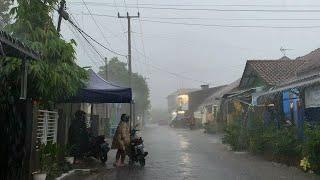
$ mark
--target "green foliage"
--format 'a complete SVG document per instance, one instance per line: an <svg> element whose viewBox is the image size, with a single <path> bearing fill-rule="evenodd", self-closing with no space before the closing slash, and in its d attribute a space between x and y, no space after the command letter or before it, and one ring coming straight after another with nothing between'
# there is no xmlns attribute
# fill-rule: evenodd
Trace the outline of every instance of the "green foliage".
<svg viewBox="0 0 320 180"><path fill-rule="evenodd" d="M58 146L57 144L49 143L49 142L45 145L43 144L39 145L38 154L39 152L40 160L40 171L43 172L47 173L48 177L48 179L53 179L59 176L63 173L68 171L72 168L70 164L67 163L64 159L67 153L67 147L63 146ZM59 157L61 156L62 158Z"/></svg>
<svg viewBox="0 0 320 180"><path fill-rule="evenodd" d="M235 124L230 124L232 125L228 125L225 130L225 134L222 140L223 143L228 144L231 146L232 150L238 151L239 150L243 150L245 149L245 145L240 141L240 137L242 136L242 140L244 136L245 138L244 131L241 131L241 127L240 126Z"/></svg>
<svg viewBox="0 0 320 180"><path fill-rule="evenodd" d="M58 0L35 1L23 0L17 0L18 6L11 9L11 13L15 18L15 22L7 28L14 35L41 54L41 59L38 61L31 61L28 65L28 97L38 100L49 101L53 101L62 97L74 95L79 88L83 86L83 81L87 79L87 72L76 64L75 59L74 41L68 42L60 38L60 36L55 29L50 14L53 10L54 6L58 5ZM0 62L3 68L0 72L0 83L5 85L3 90L0 93L0 95L3 94L17 98L19 93L21 68L22 60L11 58L1 59Z"/></svg>
<svg viewBox="0 0 320 180"><path fill-rule="evenodd" d="M300 157L301 152L300 149L300 143L297 137L297 133L296 128L292 127L288 127L286 128L282 128L278 130L274 129L276 130L267 134L271 138L267 140L267 144L269 147L268 151L269 150L272 154L274 159L284 162L287 164L295 164Z"/></svg>
<svg viewBox="0 0 320 180"><path fill-rule="evenodd" d="M320 173L320 125L318 124L317 124L313 126L307 125L305 127L305 132L304 130L305 136L305 140L302 147L302 156L309 160L311 170L316 171L314 172Z"/></svg>
<svg viewBox="0 0 320 180"><path fill-rule="evenodd" d="M257 154L262 154L267 156L273 160L277 161L291 165L297 165L298 161L301 156L301 141L297 137L297 131L295 127L283 127L279 129L272 125L264 126L262 120L258 119L254 119L250 122L250 126L246 128L242 127L239 123L235 123L228 125L225 131L225 135L223 139L223 142L230 145L233 150L247 150L250 152Z"/></svg>
<svg viewBox="0 0 320 180"><path fill-rule="evenodd" d="M133 73L132 76L132 86L134 99L136 104L135 105L136 110L137 114L141 114L145 111L150 109L150 102L149 97L150 91L147 83L145 78L141 75L137 73ZM127 67L127 64L118 60L118 58L114 57L107 63L108 69L108 80L109 80L118 84L118 85L125 86L129 87L129 75ZM105 77L105 71L106 67L105 66L101 66L99 72L100 77Z"/></svg>
<svg viewBox="0 0 320 180"><path fill-rule="evenodd" d="M10 5L12 4L12 0L0 0L0 30L1 28L1 27L7 24L9 24L10 20L10 16L9 11Z"/></svg>

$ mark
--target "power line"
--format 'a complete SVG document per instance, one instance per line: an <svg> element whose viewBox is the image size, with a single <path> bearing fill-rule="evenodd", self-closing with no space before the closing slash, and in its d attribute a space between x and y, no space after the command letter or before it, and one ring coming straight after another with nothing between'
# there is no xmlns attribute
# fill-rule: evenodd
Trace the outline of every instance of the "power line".
<svg viewBox="0 0 320 180"><path fill-rule="evenodd" d="M247 25L228 25L214 24L210 24L192 23L176 22L164 21L150 20L142 19L141 21L156 23L167 24L183 25L192 26L197 26L210 27L214 27L231 28L260 28L277 29L309 29L320 28L320 24L319 26L263 26L265 25L260 26L254 25L255 26Z"/></svg>
<svg viewBox="0 0 320 180"><path fill-rule="evenodd" d="M181 77L179 78L190 80L196 82L204 83L205 84L209 84L209 83L204 81L195 79L187 76L181 75L181 74L168 71L167 68L163 68L157 65L153 64L151 64L151 62L152 60L137 49L135 48L133 48L134 50L143 56L147 59L148 59L150 63L145 62L138 60L139 61L143 64L147 65L148 66L152 67L152 68L162 72L164 72L168 74L176 77Z"/></svg>
<svg viewBox="0 0 320 180"><path fill-rule="evenodd" d="M154 19L173 20L205 20L232 21L319 21L320 19L320 18L214 18L196 17L147 17L145 16L141 18L144 19ZM92 13L93 16L99 16L104 17L117 18L117 16L105 14L102 14ZM91 14L84 13L78 14L80 13L73 13L73 15L89 15Z"/></svg>
<svg viewBox="0 0 320 180"><path fill-rule="evenodd" d="M163 10L167 10L186 11L206 11L225 12L298 12L311 13L320 12L320 10L316 9L227 9L207 8L191 8L171 7L164 7L146 6L140 6L140 8L145 9ZM104 6L109 7L115 7L114 5L103 3L92 3L91 1L90 5ZM135 8L137 7L127 5L126 8ZM124 7L126 6L119 5L116 7Z"/></svg>
<svg viewBox="0 0 320 180"><path fill-rule="evenodd" d="M97 65L99 64L95 61L93 59L89 54L87 51L87 50L82 43L80 43L85 53L85 55L86 53L88 57L93 64L97 66L95 67L99 67L101 65ZM68 30L69 28L70 32L71 30L75 38L77 38L79 42L82 42L79 35L76 33L78 31L75 31L71 28L68 26Z"/></svg>
<svg viewBox="0 0 320 180"><path fill-rule="evenodd" d="M208 6L215 7L283 7L320 7L320 5L315 5L310 4L304 5L278 5L262 4L258 5L260 4L164 4L146 3L141 3L138 5L143 6L159 6L180 7L210 7ZM110 5L110 3L94 2L90 2L91 5ZM78 4L81 2L70 2L73 4ZM135 4L126 4L129 6L133 6Z"/></svg>
<svg viewBox="0 0 320 180"><path fill-rule="evenodd" d="M84 0L82 0L82 1L90 15L90 16L95 24L102 35L107 44L111 45L110 44L109 41L107 39L104 35L104 34L101 29L100 27L93 16L92 13Z"/></svg>
<svg viewBox="0 0 320 180"><path fill-rule="evenodd" d="M82 34L80 30L76 28L76 29L80 34L86 41L91 47L100 57L102 60L102 62L104 62L104 58L100 53L94 46L92 43L91 45L91 43L83 33Z"/></svg>
<svg viewBox="0 0 320 180"><path fill-rule="evenodd" d="M99 45L105 49L113 53L114 54L121 56L126 57L126 55L121 54L107 47L98 41L96 40L91 36L84 31L75 24L74 23L74 22L69 19L68 21L82 34L86 36Z"/></svg>

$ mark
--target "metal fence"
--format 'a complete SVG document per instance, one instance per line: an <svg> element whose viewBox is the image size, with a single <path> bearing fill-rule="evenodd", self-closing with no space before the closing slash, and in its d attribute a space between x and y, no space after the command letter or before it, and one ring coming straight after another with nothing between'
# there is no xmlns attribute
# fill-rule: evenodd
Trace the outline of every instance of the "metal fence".
<svg viewBox="0 0 320 180"><path fill-rule="evenodd" d="M37 140L44 144L46 144L49 142L56 143L57 139L57 134L58 116L58 112L52 111L43 110L39 110L38 112L37 119Z"/></svg>

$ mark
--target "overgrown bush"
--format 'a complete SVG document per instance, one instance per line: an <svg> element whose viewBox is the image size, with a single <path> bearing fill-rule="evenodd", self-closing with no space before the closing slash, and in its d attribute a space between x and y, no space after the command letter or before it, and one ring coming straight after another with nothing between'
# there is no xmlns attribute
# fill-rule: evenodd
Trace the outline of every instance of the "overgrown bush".
<svg viewBox="0 0 320 180"><path fill-rule="evenodd" d="M63 173L68 171L72 168L71 165L66 162L64 158L59 158L59 155L65 156L66 152L66 148L62 146L59 146L56 144L48 142L46 145L42 144L39 145L39 149L40 167L40 171L43 172L47 173L47 179L53 179L59 176Z"/></svg>
<svg viewBox="0 0 320 180"><path fill-rule="evenodd" d="M261 120L253 120L250 127L244 128L239 125L234 124L227 126L223 140L223 142L230 145L233 150L247 150L250 152L257 154L263 154L268 156L268 158L291 165L296 165L301 156L301 142L297 139L296 134L296 129L293 127L289 127L278 129L274 125L264 126Z"/></svg>
<svg viewBox="0 0 320 180"><path fill-rule="evenodd" d="M302 147L302 154L306 162L310 164L310 166L309 168L317 173L320 173L320 126L319 124L311 126L312 125L306 125L304 129L305 138ZM308 168L304 169L307 170Z"/></svg>
<svg viewBox="0 0 320 180"><path fill-rule="evenodd" d="M226 127L225 132L226 132L222 140L223 143L228 144L231 146L232 150L238 151L247 149L247 131L244 129L240 127L242 126L235 124L233 124Z"/></svg>
<svg viewBox="0 0 320 180"><path fill-rule="evenodd" d="M206 133L213 134L217 133L218 131L219 133L220 128L218 123L208 122L209 123L205 123L203 127L204 127Z"/></svg>
<svg viewBox="0 0 320 180"><path fill-rule="evenodd" d="M273 159L287 164L290 165L297 165L297 163L301 156L301 142L298 140L297 135L297 131L295 127L286 127L278 129L273 127L264 133L267 138L266 140L266 144L268 148L264 150L267 151L271 153Z"/></svg>

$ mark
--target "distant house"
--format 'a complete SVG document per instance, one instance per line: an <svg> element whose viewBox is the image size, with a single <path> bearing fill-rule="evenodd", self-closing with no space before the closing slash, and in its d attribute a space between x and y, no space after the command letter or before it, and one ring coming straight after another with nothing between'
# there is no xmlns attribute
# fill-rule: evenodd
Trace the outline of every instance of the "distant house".
<svg viewBox="0 0 320 180"><path fill-rule="evenodd" d="M189 103L188 110L186 113L186 117L191 120L193 119L197 121L196 122L197 124L201 124L202 120L201 111L199 111L199 108L202 103L209 97L211 96L218 91L225 87L225 85L223 86L219 86L210 88L209 85L202 85L200 90L191 92L189 94Z"/></svg>
<svg viewBox="0 0 320 180"><path fill-rule="evenodd" d="M222 100L223 95L228 93L239 86L240 79L238 80L233 82L227 85L226 85L213 93L212 95L205 99L202 103L198 108L198 111L201 112L201 120L202 124L213 122L217 122L219 117L220 108Z"/></svg>
<svg viewBox="0 0 320 180"><path fill-rule="evenodd" d="M186 111L188 110L189 102L189 93L194 92L192 91L196 91L199 89L191 88L182 88L184 89L179 89L176 91L167 96L167 101L168 113L170 114L171 120L172 120L177 117L178 113L183 116L184 116Z"/></svg>

